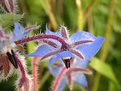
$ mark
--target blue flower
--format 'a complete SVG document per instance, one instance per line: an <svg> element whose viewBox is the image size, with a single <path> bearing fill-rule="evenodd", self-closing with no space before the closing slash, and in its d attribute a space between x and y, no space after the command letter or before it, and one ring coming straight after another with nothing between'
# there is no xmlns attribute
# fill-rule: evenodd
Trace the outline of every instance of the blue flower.
<svg viewBox="0 0 121 91"><path fill-rule="evenodd" d="M20 40L20 39L25 37L29 34L25 31L25 28L21 25L19 25L21 24L17 22L13 25L15 26L14 30L12 34L12 40L15 41Z"/></svg>
<svg viewBox="0 0 121 91"><path fill-rule="evenodd" d="M15 40L16 41L20 39L25 38L29 33L30 32L35 28L36 28L35 26L27 27L28 28L23 28L22 24L21 26L17 21L14 25L14 31L10 34L5 34L3 29L2 28L1 26L0 29L0 71L1 75L0 73L0 78L3 79L6 77L7 78L11 72L15 71L12 69L16 68L17 70L18 66L16 59L17 58L16 55L18 55L17 51L16 51L18 46L15 44ZM10 71L11 70L13 71Z"/></svg>
<svg viewBox="0 0 121 91"><path fill-rule="evenodd" d="M51 32L46 26L45 36L50 35L55 38L51 39L53 38L49 39L49 38L42 39L40 40L40 44L36 50L32 53L27 55L28 56L32 56L41 57L41 61L42 60L46 58L50 58L49 57L54 61L50 61L53 63L60 58L62 58L62 59L66 56L79 59L81 61L85 60L89 60L91 58L96 55L97 51L98 52L102 45L105 39L99 36L100 37L95 37L95 36L87 32L78 32L74 34L69 37L68 31L67 31L66 27L62 26L60 27L60 32ZM67 63L64 64L67 66ZM60 56L58 55L63 54Z"/></svg>
<svg viewBox="0 0 121 91"><path fill-rule="evenodd" d="M67 83L68 85L70 90L74 89L73 88L73 82L75 82L82 86L86 86L88 85L87 82L86 77L83 75L86 74L90 75L93 73L87 68L86 68L89 61L89 60L82 61L72 58L70 59L71 67L67 69L61 60L63 59L57 60L59 61L57 61L53 64L51 64L51 62L53 60L48 61L50 62L50 64L48 64L49 69L50 71L53 75L54 76L56 77L52 85L52 87L53 91L62 91L63 89L66 85Z"/></svg>
<svg viewBox="0 0 121 91"><path fill-rule="evenodd" d="M96 55L97 51L98 52L102 45L105 39L99 36L100 37L95 37L95 36L87 32L78 32L70 36L69 35L67 30L66 27L62 26L60 27L60 31L56 32L51 32L46 26L46 29L45 34L42 34L34 36L28 38L24 38L22 42L22 40L17 41L16 44L20 44L31 41L35 40L39 40L39 45L35 51L33 53L29 54L24 54L27 56L37 57L41 57L41 61L47 58L51 59L49 61L48 67L49 65L49 69L54 76L56 76L56 78L53 84L53 91L61 91L67 83L69 86L70 90L72 90L73 81L83 86L87 86L87 82L85 77L84 74L91 74L92 72L88 69L86 68L87 64L89 61L89 59ZM59 61L60 60L62 61Z"/></svg>
<svg viewBox="0 0 121 91"><path fill-rule="evenodd" d="M1 76L0 76L3 80L4 78L4 76L2 76L2 74L7 78L9 75L10 74L12 73L9 73L13 71L9 71L15 67L16 68L18 68L17 62L15 60L15 53L14 49L15 50L14 48L16 48L16 46L14 42L15 41L25 37L26 33L24 31L26 30L18 23L13 24L15 25L15 26L14 30L12 34L5 34L3 29L2 28L1 26L0 29L0 68L3 70L0 70L1 72L2 73ZM5 67L3 66L6 66L6 69L4 69ZM10 65L13 64L12 66Z"/></svg>
<svg viewBox="0 0 121 91"><path fill-rule="evenodd" d="M4 49L4 47L9 46L15 42L16 41L25 37L29 34L29 33L28 29L27 31L25 31L25 27L24 29L22 25L19 25L21 24L17 22L13 25L15 26L14 29L13 33L8 35L4 33L4 32L2 28L0 30L0 49Z"/></svg>

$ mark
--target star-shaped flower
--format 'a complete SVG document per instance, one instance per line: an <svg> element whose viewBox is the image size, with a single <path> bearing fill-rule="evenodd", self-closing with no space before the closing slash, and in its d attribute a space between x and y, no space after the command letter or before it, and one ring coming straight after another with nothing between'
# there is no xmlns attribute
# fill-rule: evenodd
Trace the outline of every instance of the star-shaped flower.
<svg viewBox="0 0 121 91"><path fill-rule="evenodd" d="M13 34L5 34L1 26L0 29L0 80L6 79L14 72L16 71L14 70L19 70L20 72L20 78L17 83L18 83L18 87L21 87L17 89L21 89L19 90L24 89L26 89L26 91L29 91L29 89L28 85L30 85L29 79L26 72L24 62L25 64L25 61L17 51L17 47L19 47L15 44L15 40L16 41L20 39L25 38L29 33L30 32L35 29L39 27L37 26L30 26L26 28L22 28L24 27L22 26L18 23L16 22L14 26L15 27L13 32L11 33ZM27 88L26 86L27 84Z"/></svg>
<svg viewBox="0 0 121 91"><path fill-rule="evenodd" d="M50 31L46 26L46 31L44 36L44 34L39 36L37 36L34 38L41 37L40 40L41 42L37 49L33 53L26 55L29 56L41 57L41 60L43 60L43 59L51 57L52 58L56 55L60 53L67 56L67 54L69 58L70 57L74 58L74 57L78 58L83 61L84 60L88 60L96 54L99 50L103 43L104 39L105 38L103 38L99 36L100 37L95 37L95 36L87 32L78 32L74 34L69 37L68 31L67 31L66 27L62 26L60 27L60 32L54 32ZM69 68L70 66L69 64L67 67L67 62L65 62L66 67ZM56 61L56 58L54 58L53 62ZM52 38L49 38L50 37Z"/></svg>
<svg viewBox="0 0 121 91"><path fill-rule="evenodd" d="M88 85L87 82L86 77L83 75L86 74L91 75L92 73L87 67L86 69L87 64L89 61L90 60L81 61L74 58L71 58L65 57L67 62L67 60L70 60L71 66L71 67L67 69L62 61L59 61L63 59L61 59L57 61L53 64L50 64L52 63L51 61L53 60L48 61L51 62L48 64L50 72L56 77L56 78L53 83L52 86L52 91L62 91L63 89L66 85L67 83L68 85L70 90L72 91L73 87L73 82L75 82L82 86L86 86Z"/></svg>
<svg viewBox="0 0 121 91"><path fill-rule="evenodd" d="M13 25L16 26L14 28L14 32L13 30L12 34L5 34L1 26L0 29L0 51L3 51L7 45L7 47L14 45L12 44L16 44L14 42L21 39L26 37L31 31L37 28L36 26L32 26L25 28L21 25L19 25L21 24L17 22Z"/></svg>
<svg viewBox="0 0 121 91"><path fill-rule="evenodd" d="M91 74L90 70L85 68L87 64L90 61L86 61L88 60L92 57L98 52L104 41L104 38L100 37L96 37L93 35L87 32L78 32L74 34L69 37L68 31L67 31L66 27L62 26L60 27L60 31L56 32L51 32L46 26L46 29L45 34L41 34L26 38L23 39L15 42L17 46L18 45L27 42L35 40L39 40L40 42L40 44L34 52L30 54L25 54L26 56L41 57L41 60L43 60L47 58L50 58L49 63L49 68L51 72L54 76L57 76L53 86L53 91L61 91L67 82L69 84L69 88L72 89L72 81L73 81L77 82L83 86L87 86L86 78L85 77L82 73L89 74ZM58 64L58 60L62 60L59 62ZM77 78L81 80L79 80L75 79ZM65 63L65 67L64 65Z"/></svg>
<svg viewBox="0 0 121 91"><path fill-rule="evenodd" d="M12 69L12 71L15 67L17 70L18 66L15 58L15 54L14 56L16 49L15 50L16 46L14 42L15 41L25 37L26 35L27 37L28 32L25 32L25 30L20 24L16 22L15 25L15 26L14 30L12 34L5 34L1 26L0 29L0 61L1 65L0 66L1 70L0 70L2 74L0 75L4 75L1 77L8 77L11 72L10 70Z"/></svg>
<svg viewBox="0 0 121 91"><path fill-rule="evenodd" d="M35 28L36 30L36 27L34 26L29 27L25 28L22 28L24 27L19 24L21 23L16 22L14 26L15 26L14 30L12 34L5 34L1 26L0 29L0 51L1 57L0 57L2 61L2 57L3 58L7 56L9 60L13 65L16 69L17 67L17 63L15 62L15 58L13 54L13 50L16 51L16 47L17 47L15 43L14 42L18 40L26 37L29 33L30 32Z"/></svg>

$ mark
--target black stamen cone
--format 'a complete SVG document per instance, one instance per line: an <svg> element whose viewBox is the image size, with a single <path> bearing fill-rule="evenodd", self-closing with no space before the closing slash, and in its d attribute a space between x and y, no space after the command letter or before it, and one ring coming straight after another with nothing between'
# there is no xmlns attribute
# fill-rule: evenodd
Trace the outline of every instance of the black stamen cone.
<svg viewBox="0 0 121 91"><path fill-rule="evenodd" d="M9 52L6 53L9 60L13 65L17 69L18 68L17 61L16 61L16 58L13 50L11 50L11 53ZM12 54L11 53L12 53Z"/></svg>
<svg viewBox="0 0 121 91"><path fill-rule="evenodd" d="M16 56L13 50L11 50L12 55L15 61L16 68L18 68L17 59L16 61Z"/></svg>
<svg viewBox="0 0 121 91"><path fill-rule="evenodd" d="M63 59L63 61L67 69L70 68L70 59Z"/></svg>

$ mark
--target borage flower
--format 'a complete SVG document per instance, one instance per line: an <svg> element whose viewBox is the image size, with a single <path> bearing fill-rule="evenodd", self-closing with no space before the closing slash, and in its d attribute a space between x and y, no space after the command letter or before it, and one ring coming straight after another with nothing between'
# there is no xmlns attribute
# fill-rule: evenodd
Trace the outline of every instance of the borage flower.
<svg viewBox="0 0 121 91"><path fill-rule="evenodd" d="M56 56L59 58L57 59L59 60L54 63L53 64L53 60L48 61L51 63L48 64L50 72L56 77L52 85L52 91L62 91L66 85L67 84L68 84L70 91L72 91L73 87L73 82L75 82L82 86L86 86L88 85L87 82L86 77L83 75L86 74L91 75L92 73L87 67L86 69L87 64L89 61L90 60L81 61L74 58L69 59L71 58L69 58L65 56L67 55L60 54ZM66 62L68 59L70 60L71 67L67 69L61 60L61 56L62 57L66 58Z"/></svg>
<svg viewBox="0 0 121 91"><path fill-rule="evenodd" d="M29 87L28 89L29 86L23 86L26 84L30 84L29 79L26 72L24 62L25 62L24 58L21 57L17 51L17 47L15 43L14 42L18 40L26 37L32 30L37 28L36 26L32 26L25 28L22 27L19 23L15 23L15 27L13 33L9 35L5 34L1 26L0 29L0 80L7 79L14 71L19 70L20 70L21 75L17 83L19 84L17 85L22 85L17 87L23 87L25 88L20 89L22 88L19 88L19 91L29 91ZM21 81L22 80L24 81ZM23 89L25 90L22 90Z"/></svg>
<svg viewBox="0 0 121 91"><path fill-rule="evenodd" d="M67 31L66 27L62 26L60 27L60 32L51 32L46 26L46 30L45 34L41 34L36 36L23 39L23 41L21 40L16 42L16 44L20 44L25 42L28 41L34 40L38 40L42 41L38 47L35 52L32 53L27 55L28 56L41 57L41 60L44 60L46 58L52 57L51 58L57 55L59 54L57 53L62 53L64 52L69 58L71 54L72 55L75 57L80 59L81 60L88 60L96 54L99 50L102 45L102 44L104 40L104 38L100 37L96 37L93 35L87 32L78 32L74 34L69 37L68 31ZM64 62L66 67L69 68L70 66L70 61L66 62ZM55 60L54 60L52 61L57 61Z"/></svg>
<svg viewBox="0 0 121 91"><path fill-rule="evenodd" d="M91 72L88 70L84 68L86 67L82 68L84 67L79 65L84 63L83 62L86 64L88 62L85 60L88 60L96 54L99 50L102 45L104 38L100 37L96 37L93 35L87 32L78 32L70 36L70 39L67 29L63 26L62 25L59 32L51 32L46 26L46 30L45 34L41 34L34 36L25 38L21 40L15 42L17 46L18 45L27 42L35 40L39 40L40 41L40 45L38 47L34 52L30 54L26 54L26 56L41 57L41 60L43 60L50 57L51 59L49 62L50 67L49 65L50 70L52 69L51 73L55 72L56 73L55 76L57 76L57 81L56 79L55 84L59 84L53 86L53 90L56 91L60 89L65 85L61 86L62 84L60 83L62 79L64 79L68 77L69 80L68 81L71 90L72 84L71 86L72 81L76 78L76 75L74 76L67 75L65 78L66 73L67 74L72 74L76 72L78 73L78 72L90 74ZM87 84L85 80L85 76L82 77L80 76L84 74L79 75L81 74L77 75L78 78L85 81L78 82L82 84L80 85L84 85L86 86ZM63 62L62 62L56 65L56 61L59 60L60 58ZM52 67L51 69L51 64L52 64L55 63L55 67ZM75 60L76 60L76 64L75 66L75 62L72 61ZM63 64L64 62L65 66L63 66ZM64 84L68 82L66 81L66 82ZM61 85L60 86L60 87L57 86ZM72 80L70 80L71 78ZM60 77L62 78L59 78ZM76 81L77 83L77 80Z"/></svg>

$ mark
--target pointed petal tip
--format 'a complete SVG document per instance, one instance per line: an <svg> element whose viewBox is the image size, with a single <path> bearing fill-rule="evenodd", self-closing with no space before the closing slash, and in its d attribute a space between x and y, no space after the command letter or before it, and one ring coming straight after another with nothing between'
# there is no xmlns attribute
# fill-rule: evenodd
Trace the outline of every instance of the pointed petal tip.
<svg viewBox="0 0 121 91"><path fill-rule="evenodd" d="M51 52L52 51L50 47L47 45L40 45L42 46L38 46L38 47L34 52L30 54L26 54L26 56L39 57L41 57Z"/></svg>
<svg viewBox="0 0 121 91"><path fill-rule="evenodd" d="M98 36L100 37L97 37L95 41L93 43L86 46L82 47L79 48L80 52L82 52L82 53L86 59L84 60L87 60L91 58L96 55L96 54L100 49L105 39L105 38Z"/></svg>
<svg viewBox="0 0 121 91"><path fill-rule="evenodd" d="M99 39L103 41L107 40L103 37L99 36L96 38Z"/></svg>
<svg viewBox="0 0 121 91"><path fill-rule="evenodd" d="M45 33L47 34L47 33L51 32L49 28L48 27L48 23L46 23L46 29Z"/></svg>
<svg viewBox="0 0 121 91"><path fill-rule="evenodd" d="M85 78L84 74L81 73L77 74L73 74L76 76L72 79L80 85L84 87L88 87L88 85L86 77Z"/></svg>
<svg viewBox="0 0 121 91"><path fill-rule="evenodd" d="M19 22L15 22L14 25L18 25L16 24L20 25L20 23Z"/></svg>
<svg viewBox="0 0 121 91"><path fill-rule="evenodd" d="M70 36L72 37L70 37L72 41L76 42L82 40L87 40L92 39L92 40L96 38L94 35L88 32L83 31L81 32L77 32L72 35Z"/></svg>

